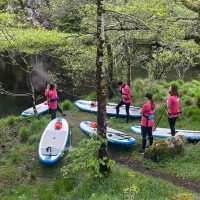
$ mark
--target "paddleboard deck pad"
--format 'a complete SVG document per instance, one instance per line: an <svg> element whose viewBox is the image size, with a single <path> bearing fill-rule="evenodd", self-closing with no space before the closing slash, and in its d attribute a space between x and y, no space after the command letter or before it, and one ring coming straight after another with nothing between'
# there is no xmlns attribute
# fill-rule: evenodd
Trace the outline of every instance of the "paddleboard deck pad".
<svg viewBox="0 0 200 200"><path fill-rule="evenodd" d="M134 138L129 135L114 129L107 127L107 134L106 132L107 140L108 142L117 144L122 145L131 145L135 143L137 141ZM90 136L97 133L97 128L93 126L94 122L90 121L84 121L80 123L80 129L86 134Z"/></svg>
<svg viewBox="0 0 200 200"><path fill-rule="evenodd" d="M200 140L200 131L184 130L176 130L176 135L181 135L185 136L187 140ZM156 129L153 133L154 136L156 137L163 138L167 138L171 137L171 133L170 129L164 128L156 128ZM137 134L141 134L141 126L131 126L132 133L133 132Z"/></svg>
<svg viewBox="0 0 200 200"><path fill-rule="evenodd" d="M43 102L43 103L36 105L36 108L39 115L41 115L47 113L49 108L48 109L48 105L47 102ZM32 106L31 108L30 108L26 110L21 113L21 116L25 117L34 116L34 111Z"/></svg>
<svg viewBox="0 0 200 200"><path fill-rule="evenodd" d="M39 158L40 161L45 164L53 164L57 162L61 157L64 150L69 139L70 130L67 121L63 118L57 118L53 120L52 120L47 126L44 131L40 141L39 146L38 152ZM59 126L59 128L55 125L58 123L63 125L61 126Z"/></svg>
<svg viewBox="0 0 200 200"><path fill-rule="evenodd" d="M97 111L97 102L83 100L79 100L75 102L75 104L80 110L95 113L96 115ZM117 104L113 103L108 103L106 106L106 112L108 116L116 116L116 108ZM130 113L130 117L141 117L140 108L138 107L130 106L129 113ZM125 105L124 105L120 107L119 117L125 117L127 116L126 113Z"/></svg>

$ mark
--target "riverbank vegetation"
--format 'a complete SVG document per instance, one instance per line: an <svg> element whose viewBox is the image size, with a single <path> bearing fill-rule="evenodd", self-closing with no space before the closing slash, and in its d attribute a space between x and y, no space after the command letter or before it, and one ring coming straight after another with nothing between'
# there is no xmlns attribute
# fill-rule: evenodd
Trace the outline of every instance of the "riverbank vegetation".
<svg viewBox="0 0 200 200"><path fill-rule="evenodd" d="M62 171L63 166L69 165L69 161L66 157L68 153L66 151L63 157L59 163L53 166L44 166L39 161L37 153L40 138L44 129L50 120L50 116L46 116L39 119L31 118L30 119L12 116L5 119L0 119L1 129L1 152L0 167L1 199L55 199L65 198L80 199L125 199L135 197L135 199L145 199L150 197L154 199L170 199L174 196L181 193L190 193L186 189L175 186L167 181L150 176L142 174L135 169L129 169L116 161L116 165L112 167L112 173L109 177L97 179L92 176L86 176L84 170L78 173L73 173L63 176ZM131 148L127 150L116 146L109 146L111 156L115 155L118 159L122 158L125 160L135 159L142 162L144 166L149 168L160 169L167 173L173 173L174 176L179 176L189 180L196 182L200 180L197 166L198 164L198 146L190 144L187 146L185 154L182 158L178 157L173 159L169 159L166 163L155 164L143 159L141 155L137 153L140 146L140 140ZM92 114L81 112L75 107L71 110L66 111L67 119L70 124L72 132L72 142L73 148L78 147L80 142L87 138L78 128L81 121L86 120L95 120L96 116ZM136 122L131 122L127 125L124 119L115 120L109 119L111 127L125 131L139 140L140 137L130 132L130 125ZM180 169L179 163L181 163L182 168ZM26 138L23 137L25 131ZM85 153L88 151L85 148Z"/></svg>
<svg viewBox="0 0 200 200"><path fill-rule="evenodd" d="M94 0L84 1L65 1L61 0L55 1L12 1L0 0L0 57L3 63L7 63L23 72L28 86L26 91L22 94L13 91L9 91L0 83L0 90L2 95L21 96L31 98L36 118L25 118L13 116L0 120L0 154L0 199L7 199L112 199L173 199L183 198L196 199L192 194L178 194L191 192L198 196L200 179L198 171L199 159L199 144L187 144L183 157L179 156L157 163L146 160L137 152L140 146L140 137L130 132L130 125L139 125L139 120L134 120L125 125L124 119L116 119L108 118L109 126L128 133L137 139L137 143L130 149L125 149L114 146L108 144L108 151L104 142L98 143L97 147L81 133L78 127L82 120L97 120L98 125L97 134L105 139L107 122L105 108L107 99L116 102L120 99L115 82L122 80L131 86L133 95L133 104L140 107L144 101L144 94L148 91L153 92L156 103L156 121L162 112L165 106L170 84L175 83L179 88L181 101L182 113L177 123L177 128L200 130L200 102L199 63L200 55L199 46L200 42L199 21L200 6L199 1L182 0L178 1L170 0L148 1L142 0L114 1ZM87 92L97 90L85 98L98 101L98 111L97 116L81 112L68 101L62 102L62 107L66 110L67 118L72 130L72 143L75 149L74 154L66 151L61 161L54 166L44 166L39 162L37 154L39 140L44 129L50 120L49 116L41 117L37 116L36 101L41 99L35 88L32 80L37 69L36 61L38 55L45 55L59 62L59 67L49 74L48 79L58 84L61 91L67 91L63 83L67 83L73 91L73 96L78 97L74 92L78 87L87 87ZM84 140L87 147L91 147L91 154L95 156L78 166L79 160L70 163L69 159L87 151L83 146ZM166 114L159 123L159 127L168 127ZM101 176L90 176L93 166L99 171ZM73 170L66 173L66 166L71 166ZM142 74L146 75L147 79L136 78ZM147 167L152 173L145 172ZM186 187L190 181L192 187ZM135 73L139 67L140 74ZM90 171L88 176L86 170ZM175 181L176 177L179 182Z"/></svg>

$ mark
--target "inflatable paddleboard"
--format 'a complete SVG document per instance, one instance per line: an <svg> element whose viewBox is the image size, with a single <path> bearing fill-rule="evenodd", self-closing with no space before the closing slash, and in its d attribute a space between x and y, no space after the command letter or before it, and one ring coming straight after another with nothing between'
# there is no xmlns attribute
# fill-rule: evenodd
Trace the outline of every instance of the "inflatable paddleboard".
<svg viewBox="0 0 200 200"><path fill-rule="evenodd" d="M97 102L83 100L79 100L75 102L75 104L80 110L95 113L97 113ZM114 103L108 103L106 107L106 112L108 116L116 116L116 111L115 107L118 105ZM130 111L130 117L141 117L140 110L140 108L138 107L130 106L129 113ZM124 104L120 109L119 116L122 117L126 117L126 110Z"/></svg>
<svg viewBox="0 0 200 200"><path fill-rule="evenodd" d="M36 106L37 111L39 115L41 115L47 113L49 108L48 107L47 102L46 101L42 103L37 105ZM27 117L32 116L34 115L34 111L32 106L31 108L30 108L26 110L21 113L21 116Z"/></svg>
<svg viewBox="0 0 200 200"><path fill-rule="evenodd" d="M135 143L137 141L134 138L129 135L114 129L107 127L107 134L106 132L107 140L108 142L117 144L122 145L131 145ZM97 133L96 122L88 121L84 121L80 123L80 129L86 134L90 136Z"/></svg>
<svg viewBox="0 0 200 200"><path fill-rule="evenodd" d="M200 140L200 131L184 130L176 130L176 135L181 135L185 136L187 140ZM171 137L171 133L170 129L164 128L156 128L156 129L153 133L154 136L157 137L162 138L166 138ZM133 132L137 134L141 134L141 127L139 126L131 126L132 133Z"/></svg>
<svg viewBox="0 0 200 200"><path fill-rule="evenodd" d="M70 137L69 138L70 131L69 126L67 122L64 118L57 118L53 120L52 120L47 126L44 131L39 144L38 155L39 155L39 159L42 163L47 164L53 164L57 162L61 157L63 152Z"/></svg>

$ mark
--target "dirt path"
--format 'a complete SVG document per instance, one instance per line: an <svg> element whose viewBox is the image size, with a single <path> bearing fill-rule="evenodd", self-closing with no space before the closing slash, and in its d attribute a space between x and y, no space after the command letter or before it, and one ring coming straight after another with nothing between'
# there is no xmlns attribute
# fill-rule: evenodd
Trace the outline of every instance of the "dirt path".
<svg viewBox="0 0 200 200"><path fill-rule="evenodd" d="M137 160L132 157L130 159L124 158L119 158L118 152L117 151L115 147L109 147L109 152L111 159L115 160L117 163L122 164L129 168L133 170L138 171L146 175L148 175L168 181L177 186L186 188L187 189L193 192L200 193L200 182L189 181L183 177L178 177L168 173L163 172L157 169L153 169L145 167L141 162ZM79 131L81 132L78 127L79 127L81 121L84 121L85 119L90 120L94 120L94 116L92 115L86 115L81 112L79 113L78 111L78 118L77 116L77 112L76 114L74 113L69 116L69 114L67 119L74 127L75 131ZM77 138L74 138L72 133L72 145L75 146L78 144Z"/></svg>
<svg viewBox="0 0 200 200"><path fill-rule="evenodd" d="M122 164L129 168L133 170L138 171L146 175L149 175L154 177L157 178L163 179L172 183L177 186L186 188L187 189L193 192L200 193L200 182L189 181L183 177L178 177L168 173L165 173L157 169L153 169L145 167L140 161L132 159L126 160L128 159L123 159L119 158L115 151L113 149L109 149L109 152L111 159L115 160L117 163Z"/></svg>

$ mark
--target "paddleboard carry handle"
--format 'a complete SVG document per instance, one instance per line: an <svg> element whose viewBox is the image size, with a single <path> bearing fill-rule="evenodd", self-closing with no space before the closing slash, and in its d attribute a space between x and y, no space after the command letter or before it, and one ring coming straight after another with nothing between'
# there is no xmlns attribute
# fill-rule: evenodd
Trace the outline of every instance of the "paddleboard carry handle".
<svg viewBox="0 0 200 200"><path fill-rule="evenodd" d="M46 148L46 151L49 152L50 151L49 157L50 155L51 157L52 147L51 148L50 146Z"/></svg>

